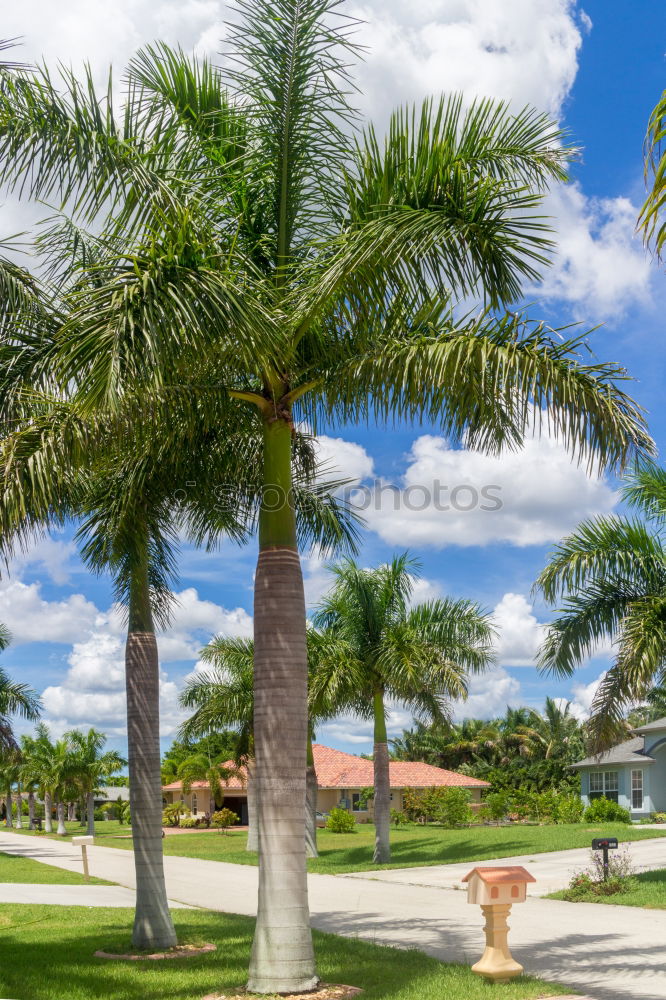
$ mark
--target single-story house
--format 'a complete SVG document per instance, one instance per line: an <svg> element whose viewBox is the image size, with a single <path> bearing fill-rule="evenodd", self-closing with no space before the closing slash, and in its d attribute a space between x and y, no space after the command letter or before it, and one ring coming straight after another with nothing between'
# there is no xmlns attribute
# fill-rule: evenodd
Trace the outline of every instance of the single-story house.
<svg viewBox="0 0 666 1000"><path fill-rule="evenodd" d="M595 799L603 796L616 802L630 811L633 820L637 820L654 812L666 811L666 717L634 729L635 736L598 755L589 757L572 765L581 775L581 797L586 806Z"/></svg>
<svg viewBox="0 0 666 1000"><path fill-rule="evenodd" d="M318 744L313 744L313 755L319 790L317 808L320 813L327 813L336 806L346 809L361 821L372 814L372 801L364 805L361 791L374 785L373 761ZM392 809L402 810L404 788L461 787L471 791L471 808L480 806L482 791L490 787L488 782L420 762L393 762L389 764ZM181 782L177 781L163 786L164 804L182 801L193 815L213 811L215 807L209 784L204 781L193 782L190 793L183 793ZM238 813L242 824L247 824L247 781L245 772L227 779L223 805Z"/></svg>
<svg viewBox="0 0 666 1000"><path fill-rule="evenodd" d="M96 808L108 803L117 803L119 798L123 802L128 802L130 797L129 787L125 786L106 786L97 789L94 796L94 804Z"/></svg>

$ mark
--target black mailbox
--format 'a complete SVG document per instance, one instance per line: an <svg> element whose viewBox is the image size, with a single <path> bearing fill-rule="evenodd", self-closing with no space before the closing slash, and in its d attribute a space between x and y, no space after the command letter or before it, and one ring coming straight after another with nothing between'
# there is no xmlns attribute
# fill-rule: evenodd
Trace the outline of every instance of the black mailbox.
<svg viewBox="0 0 666 1000"><path fill-rule="evenodd" d="M618 849L618 842L617 838L597 838L592 840L592 850L614 849Z"/></svg>

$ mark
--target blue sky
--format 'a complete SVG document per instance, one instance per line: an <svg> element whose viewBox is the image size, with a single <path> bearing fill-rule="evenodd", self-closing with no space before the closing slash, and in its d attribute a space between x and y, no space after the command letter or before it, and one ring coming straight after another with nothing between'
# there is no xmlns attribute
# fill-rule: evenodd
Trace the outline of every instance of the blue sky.
<svg viewBox="0 0 666 1000"><path fill-rule="evenodd" d="M520 106L530 101L560 119L583 152L572 172L572 184L551 193L546 207L558 231L558 254L542 285L529 291L532 313L557 326L575 320L591 327L604 324L590 339L599 359L621 361L636 380L632 392L648 412L652 434L663 449L666 426L662 405L664 378L663 316L666 299L666 275L648 258L632 232L643 193L642 144L647 117L665 83L666 13L658 4L627 5L619 0L589 0L582 5L564 0L415 0L406 11L400 0L368 0L348 7L366 20L360 38L370 49L358 76L362 109L383 123L392 105L446 89L503 97ZM559 444L546 439L530 441L522 453L491 460L448 445L435 427L406 426L395 429L346 427L329 431L321 445L323 456L366 485L378 480L397 486L499 485L502 510L484 513L393 510L390 496L368 513L361 560L371 566L408 547L421 560L423 578L416 593L424 598L444 594L473 598L494 611L501 630L497 667L473 683L469 704L455 707L457 716L501 714L507 703L540 706L547 694L570 699L583 717L609 656L604 650L567 682L540 677L532 665L541 629L551 612L530 597L531 586L553 543L583 517L614 510L616 481L589 479L569 461ZM41 543L0 582L0 616L16 637L2 661L13 675L43 691L47 717L56 733L70 726L94 724L108 732L115 746L123 746L122 623L113 611L108 581L92 579L80 564L68 532ZM48 0L27 0L4 15L3 34L25 36L25 56L79 64L88 57L101 83L109 59L120 69L134 47L158 37L214 55L223 31L224 5L216 0L119 0L111 5L62 0L57 25L48 16ZM183 551L179 603L172 628L161 638L163 731L166 742L181 717L176 699L184 678L195 666L197 649L217 630L247 635L251 628L254 545L240 551L225 543L216 554ZM321 730L319 739L344 749L367 751L372 740L368 728L343 718ZM7 196L3 209L3 233L17 232L41 214ZM314 602L326 586L326 570L314 556L304 559L307 595ZM394 733L409 722L409 715L396 706L390 721Z"/></svg>

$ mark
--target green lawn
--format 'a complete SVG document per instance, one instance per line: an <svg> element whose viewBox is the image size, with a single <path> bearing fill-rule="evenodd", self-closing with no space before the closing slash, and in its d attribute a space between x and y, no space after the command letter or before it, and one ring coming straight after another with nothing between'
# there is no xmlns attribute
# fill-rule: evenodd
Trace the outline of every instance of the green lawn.
<svg viewBox="0 0 666 1000"><path fill-rule="evenodd" d="M199 1000L209 992L231 993L245 984L253 924L251 918L205 911L175 911L174 917L181 942L215 942L219 950L194 958L152 962L110 962L92 957L95 950L129 951L132 910L67 907L0 905L0 946L5 957L0 966L0 994L19 1000L79 1000ZM442 1000L487 1000L491 988L463 966L442 964L418 951L404 951L315 932L318 969L323 981L355 985L364 988L363 1000ZM568 992L566 988L523 976L516 982L491 989L503 1000L551 996Z"/></svg>
<svg viewBox="0 0 666 1000"><path fill-rule="evenodd" d="M0 883L66 884L85 884L84 875L58 868L29 859L17 857L0 852ZM114 884L95 878L90 878L90 884Z"/></svg>
<svg viewBox="0 0 666 1000"><path fill-rule="evenodd" d="M615 836L621 841L647 839L666 835L666 826L663 831L619 824L571 825L545 826L476 827L468 829L448 830L435 826L412 825L391 830L393 862L381 868L425 866L545 852L590 846L592 837ZM342 873L361 870L373 870L372 853L374 829L371 825L359 824L353 834L333 834L326 830L318 830L319 858L308 861L310 871L325 873ZM219 832L191 833L165 837L163 842L165 854L244 864L256 864L256 855L245 852L246 832L232 830L227 835ZM97 827L96 845L132 850L131 830L114 822L101 822ZM79 824L70 824L69 835L81 833Z"/></svg>
<svg viewBox="0 0 666 1000"><path fill-rule="evenodd" d="M594 896L578 901L659 909L666 909L666 869L660 869L641 873L635 877L633 886L628 892L620 893L610 896ZM559 899L565 899L565 891L551 894L548 898Z"/></svg>

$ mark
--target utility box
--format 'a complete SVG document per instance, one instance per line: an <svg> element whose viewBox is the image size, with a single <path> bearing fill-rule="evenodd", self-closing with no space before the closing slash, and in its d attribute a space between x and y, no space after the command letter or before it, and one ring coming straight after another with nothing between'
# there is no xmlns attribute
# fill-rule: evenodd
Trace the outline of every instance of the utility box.
<svg viewBox="0 0 666 1000"><path fill-rule="evenodd" d="M467 883L468 902L479 905L510 904L526 901L526 884L536 882L535 878L522 866L501 867L476 867L461 880Z"/></svg>

